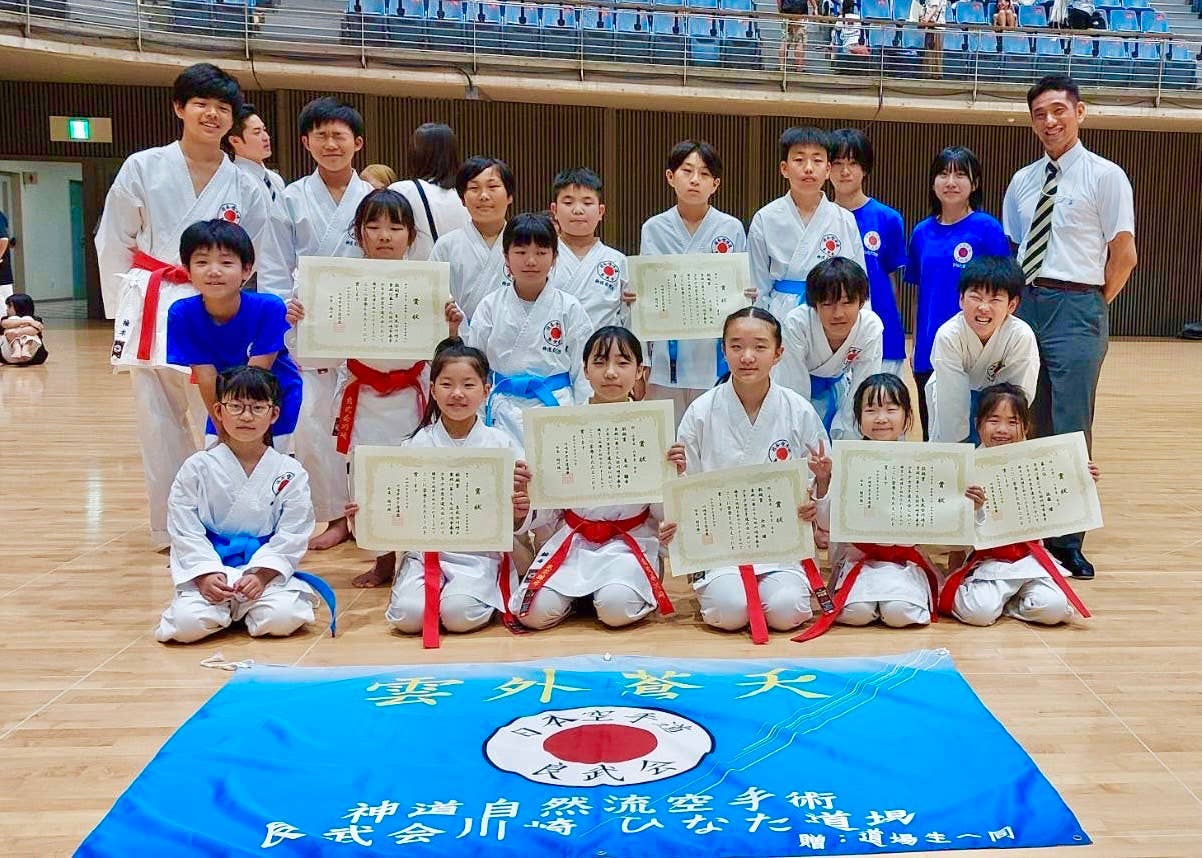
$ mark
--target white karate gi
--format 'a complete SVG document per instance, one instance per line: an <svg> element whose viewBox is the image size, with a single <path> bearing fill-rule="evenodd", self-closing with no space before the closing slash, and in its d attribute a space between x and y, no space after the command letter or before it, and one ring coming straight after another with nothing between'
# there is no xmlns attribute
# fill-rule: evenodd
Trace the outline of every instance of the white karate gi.
<svg viewBox="0 0 1202 858"><path fill-rule="evenodd" d="M685 448L689 475L728 467L794 460L807 457L806 447L816 447L820 439L830 445L817 413L805 398L773 382L753 425L732 386L728 381L702 394L687 410L678 429L678 440ZM810 586L799 563L754 564L767 624L776 631L796 628L811 618ZM735 631L748 625L747 600L737 566L708 570L691 577L698 596L703 620L711 626Z"/></svg>
<svg viewBox="0 0 1202 858"><path fill-rule="evenodd" d="M342 517L348 498L346 458L336 451L333 429L336 412L335 393L338 381L336 370L343 361L309 359L298 363L303 383L303 398L293 439L296 455L310 475L315 513L319 521L331 521ZM359 258L362 254L353 234L353 216L362 199L374 189L354 173L340 201L336 203L317 171L286 187L285 200L292 223L294 256L290 262L294 271L299 256L340 257ZM294 352L295 335L285 341Z"/></svg>
<svg viewBox="0 0 1202 858"><path fill-rule="evenodd" d="M490 248L473 223L469 222L466 226L440 236L430 254L429 260L448 262L450 266L450 288L451 296L470 324L484 298L499 287L511 283L504 258L502 241L499 235Z"/></svg>
<svg viewBox="0 0 1202 858"><path fill-rule="evenodd" d="M167 314L174 301L197 294L190 284L162 280L149 361L137 357L149 271L130 268L136 250L167 264L180 265L179 242L184 229L198 221L220 218L240 223L248 231L256 250L256 269L268 282L286 276L273 242L264 239L268 226L268 212L255 184L226 158L198 196L178 142L134 153L124 163L107 195L95 240L105 313L115 321L111 363L119 370L130 370L137 426L148 494L152 541L158 548L167 544L167 498L175 475L185 460L199 448L206 413L196 386L189 383L189 367L170 367L166 361Z"/></svg>
<svg viewBox="0 0 1202 858"><path fill-rule="evenodd" d="M551 284L576 297L587 313L595 330L610 325L629 327L629 308L621 300L621 295L629 280L626 256L599 241L582 258L578 258L568 245L560 240L556 262L549 279Z"/></svg>
<svg viewBox="0 0 1202 858"><path fill-rule="evenodd" d="M1008 382L1023 388L1030 403L1035 395L1040 366L1039 350L1034 333L1027 323L1013 315L1008 316L984 345L960 312L942 325L936 333L932 347L931 360L934 373L926 384L926 395L930 417L930 440L957 443L975 436L971 406L973 393L993 384Z"/></svg>
<svg viewBox="0 0 1202 858"><path fill-rule="evenodd" d="M410 245L406 258L415 261L424 261L430 259L434 242L425 207L415 185L420 181L440 238L457 229L470 225L470 216L455 188L444 188L424 180L405 179L391 185L390 189L402 194L409 202L414 214L416 233Z"/></svg>
<svg viewBox="0 0 1202 858"><path fill-rule="evenodd" d="M475 553L440 552L442 587L440 605L440 618L443 626L450 632L468 632L487 625L495 610L505 610L498 577L502 555L497 552ZM422 552L404 552L400 558L385 618L390 626L404 633L414 634L422 632L424 613L424 560ZM523 449L505 431L485 426L482 419L478 419L465 439L452 439L440 421L419 431L405 446L424 448L499 448L513 450L516 459L523 459ZM517 575L510 565L509 593L517 587ZM516 532L525 532L524 523Z"/></svg>
<svg viewBox="0 0 1202 858"><path fill-rule="evenodd" d="M870 309L862 308L856 321L843 344L833 352L816 310L806 303L789 311L782 323L784 356L774 371L774 379L809 400L825 425L829 425L831 438L835 440L858 440L862 437L854 417L854 393L865 378L882 371L883 323ZM837 379L831 392L834 396L835 414L828 415L829 395L813 391L811 376Z"/></svg>
<svg viewBox="0 0 1202 858"><path fill-rule="evenodd" d="M268 226L264 233L264 242L273 241L272 252L281 263L275 268L256 272L257 290L275 294L285 300L291 295L292 283L290 264L294 255L292 222L285 200L285 182L279 173L268 169L258 162L237 155L233 161L237 168L251 178L262 195L269 215Z"/></svg>
<svg viewBox="0 0 1202 858"><path fill-rule="evenodd" d="M191 456L181 468L172 486L169 514L171 544L170 567L176 593L162 616L154 637L160 641L194 642L245 618L250 635L286 636L313 620L317 597L307 583L293 577L315 524L306 473L296 460L268 448L249 477L232 451L221 443ZM279 572L258 599L210 604L194 582L199 575L223 571L230 587L244 574L261 567ZM206 529L222 536L270 536L245 566L233 568L224 565L206 534Z"/></svg>
<svg viewBox="0 0 1202 858"><path fill-rule="evenodd" d="M964 623L979 626L990 626L1003 614L1028 622L1051 625L1071 620L1077 613L1062 590L1051 580L1050 575L1032 555L1013 562L990 559L979 564L957 589L953 603L953 614ZM1055 568L1063 578L1070 575L1057 560L1049 555ZM983 523L985 510L977 510L977 522Z"/></svg>
<svg viewBox="0 0 1202 858"><path fill-rule="evenodd" d="M559 623L567 616L574 599L592 595L598 619L609 627L621 627L634 623L656 609L656 600L649 580L629 546L619 537L596 545L577 533L562 563L536 595L526 616L518 618L525 626L544 630ZM628 532L639 546L651 567L660 575L658 529L663 514L661 505L629 504L623 505L573 509L574 513L587 520L623 520L642 514L645 509L650 513L645 521ZM565 522L562 510L543 510L534 516L531 529L556 528L532 563L529 574L511 600L509 609L517 616L526 593L526 583L559 549L572 530Z"/></svg>
<svg viewBox="0 0 1202 858"><path fill-rule="evenodd" d="M757 304L781 320L793 308L805 302L805 296L775 290L774 283L781 280L805 281L810 271L818 262L838 256L847 257L865 268L865 259L861 236L853 213L846 210L824 197L808 223L804 224L790 195L787 193L761 208L753 217L748 235L748 247L751 281L758 291Z"/></svg>
<svg viewBox="0 0 1202 858"><path fill-rule="evenodd" d="M562 405L585 403L591 394L591 388L583 374L582 349L593 330L587 314L576 298L547 283L535 302L530 303L519 298L512 286L496 290L483 299L465 336L466 344L484 351L493 372L506 376L528 374L547 377L567 372L572 384L553 391L553 397ZM541 406L540 400L494 392L490 397L493 425L508 432L520 445L524 440L522 409Z"/></svg>
<svg viewBox="0 0 1202 858"><path fill-rule="evenodd" d="M925 625L930 623L931 591L925 571L911 563L901 564L868 560L860 570L843 609L835 620L842 624L862 626L879 619L890 627L900 628L910 625ZM851 570L865 555L852 544L831 542L828 548L828 556L835 592L841 587ZM829 495L817 499L817 523L820 528L830 531L830 499Z"/></svg>
<svg viewBox="0 0 1202 858"><path fill-rule="evenodd" d="M738 253L747 251L746 231L738 219L711 207L694 233L689 232L676 206L649 219L641 226L640 255L659 255L713 252ZM677 381L672 383L668 341L650 343L651 374L648 397L673 400L677 422L681 419L685 410L703 391L713 387L718 379L718 359L720 340L689 340L678 342Z"/></svg>

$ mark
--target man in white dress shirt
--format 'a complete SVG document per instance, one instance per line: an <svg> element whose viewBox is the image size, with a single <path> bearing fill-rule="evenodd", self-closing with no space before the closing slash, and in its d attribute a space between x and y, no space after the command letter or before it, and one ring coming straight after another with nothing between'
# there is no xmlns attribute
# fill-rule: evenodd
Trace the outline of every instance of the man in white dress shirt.
<svg viewBox="0 0 1202 858"><path fill-rule="evenodd" d="M1037 436L1084 431L1090 444L1096 388L1108 341L1108 306L1125 286L1137 262L1132 187L1122 168L1087 150L1079 139L1079 127L1087 112L1076 84L1067 76L1049 75L1039 80L1027 94L1033 130L1043 146L1045 156L1014 174L1003 203L1003 225L1024 271L1027 284L1017 314L1035 330L1041 365L1033 412ZM1047 547L1076 578L1093 578L1094 569L1081 553L1082 533L1046 540Z"/></svg>

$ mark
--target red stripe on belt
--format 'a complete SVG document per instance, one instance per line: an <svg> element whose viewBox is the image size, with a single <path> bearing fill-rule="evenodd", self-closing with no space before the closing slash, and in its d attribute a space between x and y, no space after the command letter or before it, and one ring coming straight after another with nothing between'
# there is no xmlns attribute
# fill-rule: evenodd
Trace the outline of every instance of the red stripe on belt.
<svg viewBox="0 0 1202 858"><path fill-rule="evenodd" d="M187 269L163 262L141 251L136 251L131 262L131 268L150 272L143 301L141 324L136 355L139 360L150 360L155 335L161 286L161 282L164 278L173 283L186 283L191 280Z"/></svg>
<svg viewBox="0 0 1202 858"><path fill-rule="evenodd" d="M939 608L946 614L952 613L956 592L963 583L980 564L988 560L994 560L1010 563L1016 562L1031 555L1047 573L1082 617L1089 618L1091 614L1056 567L1043 545L1038 540L1011 544L972 552L965 564L948 578L939 599Z"/></svg>
<svg viewBox="0 0 1202 858"><path fill-rule="evenodd" d="M383 397L407 389L413 389L416 393L419 412L424 413L426 405L426 395L421 384L421 376L426 366L426 361L419 361L409 369L389 371L380 371L358 361L352 359L347 361L347 368L351 375L351 379L344 391L340 405L336 431L338 452L345 454L349 451L361 385L366 385Z"/></svg>
<svg viewBox="0 0 1202 858"><path fill-rule="evenodd" d="M423 552L423 571L424 605L422 629L423 647L427 649L440 648L440 606L442 586L442 573L439 552ZM498 585L503 605L502 614L502 622L511 632L521 634L526 632L515 619L509 610L511 558L509 552L501 555L498 572Z"/></svg>
<svg viewBox="0 0 1202 858"><path fill-rule="evenodd" d="M657 574L635 539L628 532L644 523L649 518L650 510L645 508L641 514L620 520L587 520L570 510L565 510L565 520L571 531L551 557L526 582L526 591L519 613L519 617L526 617L537 593L560 567L566 558L574 539L578 535L595 544L601 544L616 538L621 539L631 551L647 579L660 613L666 615L674 614L674 609Z"/></svg>

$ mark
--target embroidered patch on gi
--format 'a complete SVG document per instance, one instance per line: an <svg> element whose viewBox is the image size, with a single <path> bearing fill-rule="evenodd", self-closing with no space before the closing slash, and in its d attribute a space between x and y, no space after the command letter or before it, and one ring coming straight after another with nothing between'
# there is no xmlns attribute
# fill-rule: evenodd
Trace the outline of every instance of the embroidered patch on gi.
<svg viewBox="0 0 1202 858"><path fill-rule="evenodd" d="M234 203L224 203L219 210L219 218L230 223L239 223L241 218L241 214L238 206Z"/></svg>
<svg viewBox="0 0 1202 858"><path fill-rule="evenodd" d="M787 461L791 456L791 445L787 439L781 439L774 442L771 446L769 452L771 459L778 461Z"/></svg>
<svg viewBox="0 0 1202 858"><path fill-rule="evenodd" d="M272 484L273 495L279 495L295 476L294 472L288 472L277 477Z"/></svg>
<svg viewBox="0 0 1202 858"><path fill-rule="evenodd" d="M820 246L820 255L828 259L837 255L840 251L842 247L841 240L834 233L828 233L823 236Z"/></svg>
<svg viewBox="0 0 1202 858"><path fill-rule="evenodd" d="M543 331L543 337L547 344L554 347L560 347L563 343L563 328L561 320L552 320L545 325Z"/></svg>
<svg viewBox="0 0 1202 858"><path fill-rule="evenodd" d="M711 244L711 252L718 253L731 253L734 249L734 242L728 237L721 235L714 238Z"/></svg>

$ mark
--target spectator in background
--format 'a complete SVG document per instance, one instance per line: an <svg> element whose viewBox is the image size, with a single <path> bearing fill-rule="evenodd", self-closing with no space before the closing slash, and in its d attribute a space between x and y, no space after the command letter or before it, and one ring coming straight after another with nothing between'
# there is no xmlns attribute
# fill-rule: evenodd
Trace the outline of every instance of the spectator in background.
<svg viewBox="0 0 1202 858"><path fill-rule="evenodd" d="M854 54L867 53L866 47L862 45L863 33L860 23L860 16L857 11L857 0L843 0L841 13L831 33L831 48L838 53L847 54Z"/></svg>
<svg viewBox="0 0 1202 858"><path fill-rule="evenodd" d="M15 365L35 365L43 363L48 356L42 340L43 323L41 318L35 314L34 301L26 294L12 294L5 298L5 315L0 321L0 363Z"/></svg>
<svg viewBox="0 0 1202 858"><path fill-rule="evenodd" d="M998 0L997 9L993 17L993 23L994 27L1004 29L1017 27L1017 16L1013 5L1012 0Z"/></svg>
<svg viewBox="0 0 1202 858"><path fill-rule="evenodd" d="M806 22L800 18L784 19L782 26L782 35L780 51L780 60L782 68L787 67L790 52L794 53L795 68L799 71L803 70L805 65ZM812 14L810 0L779 0L779 9L782 14L805 16Z"/></svg>
<svg viewBox="0 0 1202 858"><path fill-rule="evenodd" d="M407 259L427 261L438 237L467 225L469 221L468 213L456 189L456 180L461 164L456 136L449 126L439 123L425 123L416 129L411 137L408 162L410 173L414 178L394 183L390 188L404 195L413 210L416 227L416 235L410 247Z"/></svg>
<svg viewBox="0 0 1202 858"><path fill-rule="evenodd" d="M12 269L9 229L8 220L4 212L0 210L0 300L5 300L13 294L13 287L14 281Z"/></svg>
<svg viewBox="0 0 1202 858"><path fill-rule="evenodd" d="M936 79L942 76L943 33L941 27L946 24L948 0L913 0L908 20L928 29L925 40L927 75Z"/></svg>
<svg viewBox="0 0 1202 858"><path fill-rule="evenodd" d="M360 178L369 184L376 190L384 189L397 182L398 176L392 168L384 164L375 163L364 167L360 173Z"/></svg>
<svg viewBox="0 0 1202 858"><path fill-rule="evenodd" d="M1093 0L1055 0L1049 13L1049 18L1051 26L1060 26L1075 30L1099 29L1103 30L1108 29L1108 23L1104 13L1096 9Z"/></svg>

